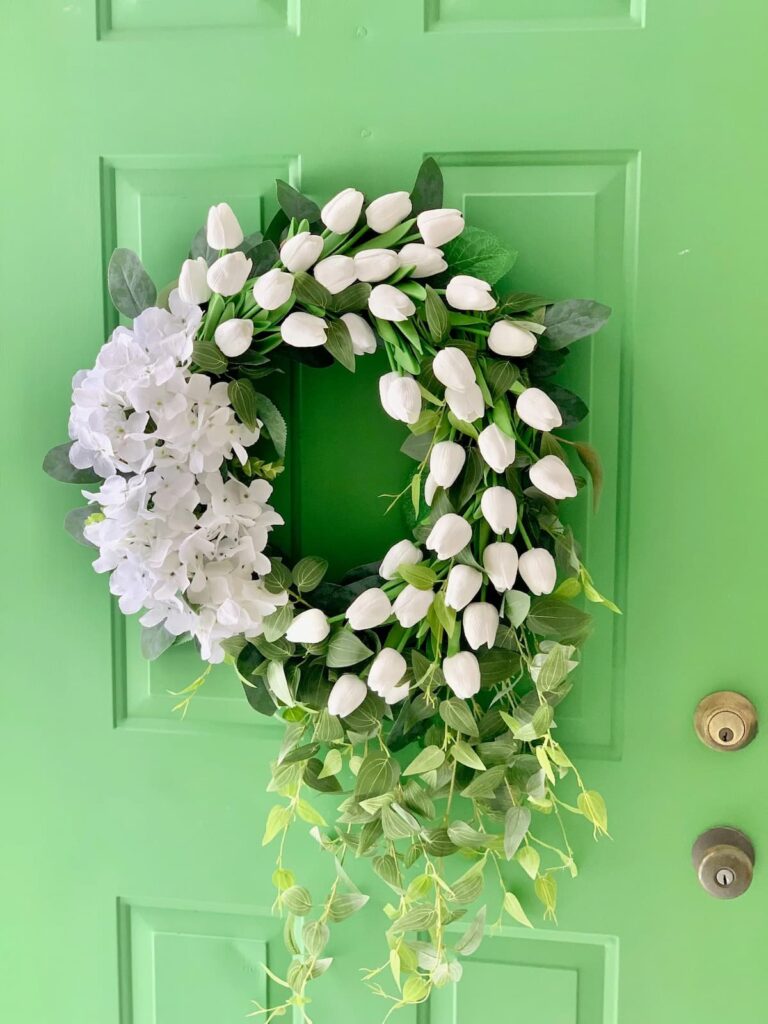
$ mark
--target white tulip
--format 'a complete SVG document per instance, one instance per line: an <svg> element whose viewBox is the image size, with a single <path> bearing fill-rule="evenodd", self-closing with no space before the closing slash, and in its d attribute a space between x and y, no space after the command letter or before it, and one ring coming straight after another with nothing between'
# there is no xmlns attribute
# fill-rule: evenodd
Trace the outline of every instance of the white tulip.
<svg viewBox="0 0 768 1024"><path fill-rule="evenodd" d="M326 616L320 609L310 609L297 615L292 621L286 633L286 639L291 643L314 644L321 643L328 635L330 631L330 626Z"/></svg>
<svg viewBox="0 0 768 1024"><path fill-rule="evenodd" d="M400 686L392 688L385 693L384 697L386 704L390 706L404 699L407 695L411 685L407 682Z"/></svg>
<svg viewBox="0 0 768 1024"><path fill-rule="evenodd" d="M421 412L421 394L417 383L414 378L393 371L382 376L379 381L379 389L381 404L388 415L397 420L412 424L418 420Z"/></svg>
<svg viewBox="0 0 768 1024"><path fill-rule="evenodd" d="M562 426L562 416L557 406L547 394L539 388L528 388L519 395L516 402L516 413L521 420L537 430L548 431Z"/></svg>
<svg viewBox="0 0 768 1024"><path fill-rule="evenodd" d="M415 278L421 278L435 275L447 269L447 264L443 257L443 253L440 249L418 243L408 243L401 248L398 255L400 267L413 267L411 274Z"/></svg>
<svg viewBox="0 0 768 1024"><path fill-rule="evenodd" d="M343 314L340 318L347 327L352 343L354 355L370 354L376 351L376 337L367 320L352 312Z"/></svg>
<svg viewBox="0 0 768 1024"><path fill-rule="evenodd" d="M439 518L434 525L426 541L426 547L436 552L438 559L444 560L455 556L470 542L472 535L472 529L470 523L461 516L455 513L446 513Z"/></svg>
<svg viewBox="0 0 768 1024"><path fill-rule="evenodd" d="M502 473L515 461L515 441L506 434L494 423L484 428L479 434L478 445L482 457L488 466L497 473Z"/></svg>
<svg viewBox="0 0 768 1024"><path fill-rule="evenodd" d="M393 648L383 647L373 660L367 679L367 684L369 688L380 696L383 696L400 682L407 670L407 663L403 655Z"/></svg>
<svg viewBox="0 0 768 1024"><path fill-rule="evenodd" d="M517 575L519 558L516 548L511 544L503 542L497 542L487 546L483 553L483 565L495 589L500 593L512 588Z"/></svg>
<svg viewBox="0 0 768 1024"><path fill-rule="evenodd" d="M469 699L479 691L481 681L479 664L475 655L469 652L460 652L444 659L442 665L442 669L447 683L456 696L463 699Z"/></svg>
<svg viewBox="0 0 768 1024"><path fill-rule="evenodd" d="M252 261L241 252L237 251L226 254L212 264L207 273L207 282L212 291L224 296L231 296L237 294L243 287L249 276L252 266Z"/></svg>
<svg viewBox="0 0 768 1024"><path fill-rule="evenodd" d="M424 211L417 216L417 227L427 246L440 246L450 241L463 232L464 228L464 218L462 212L456 209L448 208L444 209L436 209Z"/></svg>
<svg viewBox="0 0 768 1024"><path fill-rule="evenodd" d="M491 285L480 279L467 275L457 275L450 280L446 289L446 301L454 308L459 310L482 311L492 310L496 305L496 301L491 293Z"/></svg>
<svg viewBox="0 0 768 1024"><path fill-rule="evenodd" d="M329 200L323 207L321 211L321 220L328 229L336 234L344 234L350 231L358 221L364 201L364 194L353 188L346 188Z"/></svg>
<svg viewBox="0 0 768 1024"><path fill-rule="evenodd" d="M453 567L448 574L445 601L446 605L450 608L459 611L471 602L481 588L483 578L482 573L473 567L460 564Z"/></svg>
<svg viewBox="0 0 768 1024"><path fill-rule="evenodd" d="M529 473L531 481L538 490L556 499L561 499L575 497L577 493L577 487L573 476L566 464L558 457L554 455L547 455L539 460L529 468Z"/></svg>
<svg viewBox="0 0 768 1024"><path fill-rule="evenodd" d="M376 282L384 280L396 271L400 265L397 253L389 249L368 249L357 253L354 257L354 268L358 279L363 282Z"/></svg>
<svg viewBox="0 0 768 1024"><path fill-rule="evenodd" d="M466 449L461 445L452 441L441 441L434 445L430 457L430 474L438 486L449 487L456 481L465 463L466 457Z"/></svg>
<svg viewBox="0 0 768 1024"><path fill-rule="evenodd" d="M424 500L427 505L431 507L436 492L439 486L432 473L429 472L424 483Z"/></svg>
<svg viewBox="0 0 768 1024"><path fill-rule="evenodd" d="M216 344L222 353L229 358L240 356L250 347L253 335L254 325L251 320L234 318L224 322L217 327L214 334Z"/></svg>
<svg viewBox="0 0 768 1024"><path fill-rule="evenodd" d="M432 367L435 377L445 386L457 391L464 391L476 384L475 372L467 356L461 349L449 346L440 350L434 358Z"/></svg>
<svg viewBox="0 0 768 1024"><path fill-rule="evenodd" d="M425 617L434 599L434 592L430 590L421 590L409 584L400 592L393 604L393 611L401 626L408 628L414 625Z"/></svg>
<svg viewBox="0 0 768 1024"><path fill-rule="evenodd" d="M414 565L422 561L423 553L412 541L405 539L394 544L386 553L379 568L379 575L386 580L391 580L395 578L399 565Z"/></svg>
<svg viewBox="0 0 768 1024"><path fill-rule="evenodd" d="M493 324L488 336L488 345L490 350L500 355L514 357L527 356L533 352L537 344L537 338L533 333L505 320L500 320Z"/></svg>
<svg viewBox="0 0 768 1024"><path fill-rule="evenodd" d="M556 585L557 573L556 564L551 554L545 548L532 548L521 555L519 561L519 574L534 595L550 594Z"/></svg>
<svg viewBox="0 0 768 1024"><path fill-rule="evenodd" d="M273 310L278 308L288 301L292 293L294 281L293 275L288 272L275 268L258 277L253 288L253 296L256 303L265 310Z"/></svg>
<svg viewBox="0 0 768 1024"><path fill-rule="evenodd" d="M322 260L315 265L313 272L316 280L332 294L338 294L355 282L356 278L354 259L344 255L333 255Z"/></svg>
<svg viewBox="0 0 768 1024"><path fill-rule="evenodd" d="M500 535L506 531L514 532L517 525L517 504L514 494L508 489L502 486L494 486L485 490L481 498L481 512L495 534Z"/></svg>
<svg viewBox="0 0 768 1024"><path fill-rule="evenodd" d="M226 203L221 203L210 207L208 214L206 229L207 244L212 250L234 249L242 243L244 236L239 223L230 206Z"/></svg>
<svg viewBox="0 0 768 1024"><path fill-rule="evenodd" d="M332 687L328 697L327 710L330 715L338 717L346 717L362 704L368 692L366 684L358 677L350 673L345 673L339 677Z"/></svg>
<svg viewBox="0 0 768 1024"><path fill-rule="evenodd" d="M322 237L308 232L301 232L284 242L280 250L280 258L287 270L296 273L308 270L319 258L323 248L324 242Z"/></svg>
<svg viewBox="0 0 768 1024"><path fill-rule="evenodd" d="M327 323L323 318L304 312L295 312L288 315L279 328L283 340L286 344L299 348L317 347L324 344L326 340Z"/></svg>
<svg viewBox="0 0 768 1024"><path fill-rule="evenodd" d="M476 651L484 644L490 649L495 642L499 623L499 612L495 606L486 602L476 602L465 608L462 617L462 624L464 635L470 647Z"/></svg>
<svg viewBox="0 0 768 1024"><path fill-rule="evenodd" d="M412 205L408 192L402 191L383 195L374 200L368 205L365 214L368 225L373 231L380 234L388 231L404 220L411 213Z"/></svg>
<svg viewBox="0 0 768 1024"><path fill-rule="evenodd" d="M485 403L481 390L477 384L473 384L465 390L460 391L449 387L445 389L445 398L450 409L458 419L471 423L483 416L485 409Z"/></svg>
<svg viewBox="0 0 768 1024"><path fill-rule="evenodd" d="M346 612L346 617L352 630L359 630L373 628L382 624L391 615L391 603L386 593L381 588L370 588L362 593L351 603Z"/></svg>
<svg viewBox="0 0 768 1024"><path fill-rule="evenodd" d="M196 305L208 301L212 294L211 289L207 282L207 274L208 268L204 257L185 260L181 269L178 284L179 297L185 302Z"/></svg>
<svg viewBox="0 0 768 1024"><path fill-rule="evenodd" d="M406 320L415 313L415 306L411 299L402 291L391 285L379 284L372 289L368 301L369 308L372 314L381 319L398 322Z"/></svg>

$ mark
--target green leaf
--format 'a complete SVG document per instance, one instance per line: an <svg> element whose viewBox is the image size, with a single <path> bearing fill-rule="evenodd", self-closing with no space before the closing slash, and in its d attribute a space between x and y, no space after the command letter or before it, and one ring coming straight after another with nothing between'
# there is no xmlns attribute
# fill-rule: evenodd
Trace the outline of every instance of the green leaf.
<svg viewBox="0 0 768 1024"><path fill-rule="evenodd" d="M69 458L69 452L74 442L69 442L53 447L45 456L42 468L46 474L61 482L80 484L100 483L101 479L91 468L79 469L73 466ZM96 511L95 507L90 512Z"/></svg>
<svg viewBox="0 0 768 1024"><path fill-rule="evenodd" d="M324 778L337 775L341 771L342 765L342 756L338 749L333 748L328 751L324 760L322 770L319 774L319 778Z"/></svg>
<svg viewBox="0 0 768 1024"><path fill-rule="evenodd" d="M491 393L494 403L504 396L520 377L520 373L516 365L512 362L493 359L485 361L484 366L485 378Z"/></svg>
<svg viewBox="0 0 768 1024"><path fill-rule="evenodd" d="M460 477L458 496L456 502L458 511L462 509L476 494L485 469L485 464L476 446L468 448L465 464Z"/></svg>
<svg viewBox="0 0 768 1024"><path fill-rule="evenodd" d="M576 442L574 445L580 460L591 477L593 492L593 509L596 513L602 492L604 479L601 461L598 453L593 446L585 442Z"/></svg>
<svg viewBox="0 0 768 1024"><path fill-rule="evenodd" d="M329 929L324 922L318 920L314 920L304 924L301 936L302 945L309 956L316 957L320 954L328 942L330 935Z"/></svg>
<svg viewBox="0 0 768 1024"><path fill-rule="evenodd" d="M432 287L426 284L426 292L425 309L428 327L433 341L438 344L445 338L449 330L448 312L442 300Z"/></svg>
<svg viewBox="0 0 768 1024"><path fill-rule="evenodd" d="M284 636L293 619L293 608L290 602L279 607L263 619L263 630L266 641L273 642Z"/></svg>
<svg viewBox="0 0 768 1024"><path fill-rule="evenodd" d="M543 663L539 670L536 681L537 690L541 693L552 692L566 677L568 673L568 660L566 648L559 644L555 644L547 653Z"/></svg>
<svg viewBox="0 0 768 1024"><path fill-rule="evenodd" d="M289 825L291 817L290 809L286 806L282 805L274 805L269 812L262 841L262 846L266 846Z"/></svg>
<svg viewBox="0 0 768 1024"><path fill-rule="evenodd" d="M141 626L140 643L142 656L149 661L154 661L174 644L176 637L165 629L162 623L150 627Z"/></svg>
<svg viewBox="0 0 768 1024"><path fill-rule="evenodd" d="M529 629L538 635L559 640L582 638L589 629L593 618L570 603L551 596L537 598L533 601L526 621Z"/></svg>
<svg viewBox="0 0 768 1024"><path fill-rule="evenodd" d="M256 394L252 382L247 378L238 378L230 382L227 389L230 402L242 423L253 431L258 424Z"/></svg>
<svg viewBox="0 0 768 1024"><path fill-rule="evenodd" d="M420 463L425 459L432 445L433 438L430 432L414 433L409 435L400 447L400 452Z"/></svg>
<svg viewBox="0 0 768 1024"><path fill-rule="evenodd" d="M409 1005L423 1002L429 996L431 989L431 984L428 978L423 975L417 974L411 974L406 979L403 985L400 1002Z"/></svg>
<svg viewBox="0 0 768 1024"><path fill-rule="evenodd" d="M410 218L402 222L383 234L376 235L355 249L356 253L370 249L391 248L402 238L408 234L415 223L415 218Z"/></svg>
<svg viewBox="0 0 768 1024"><path fill-rule="evenodd" d="M490 650L479 651L477 657L483 686L491 686L508 679L518 671L520 663L519 655L514 652L501 648L494 648Z"/></svg>
<svg viewBox="0 0 768 1024"><path fill-rule="evenodd" d="M305 272L299 272L294 277L293 294L301 304L318 307L323 310L327 309L332 294L311 275Z"/></svg>
<svg viewBox="0 0 768 1024"><path fill-rule="evenodd" d="M445 762L445 754L440 748L434 745L429 745L422 750L404 770L402 774L405 776L423 773L440 767Z"/></svg>
<svg viewBox="0 0 768 1024"><path fill-rule="evenodd" d="M567 429L577 426L588 414L589 410L585 402L575 393L561 386L548 383L544 389L560 411L563 420L562 427Z"/></svg>
<svg viewBox="0 0 768 1024"><path fill-rule="evenodd" d="M506 274L515 263L517 253L508 249L494 235L475 227L467 226L461 235L449 242L443 247L444 257L452 273L474 276L493 284Z"/></svg>
<svg viewBox="0 0 768 1024"><path fill-rule="evenodd" d="M505 592L504 603L505 612L511 623L514 628L519 627L525 620L530 610L531 604L531 596L521 591L513 590Z"/></svg>
<svg viewBox="0 0 768 1024"><path fill-rule="evenodd" d="M200 370L217 375L222 375L227 369L228 361L219 348L213 341L199 339L193 343L192 361Z"/></svg>
<svg viewBox="0 0 768 1024"><path fill-rule="evenodd" d="M520 848L515 856L515 858L526 873L530 878L535 879L537 876L540 864L540 856L537 850L533 847L529 845Z"/></svg>
<svg viewBox="0 0 768 1024"><path fill-rule="evenodd" d="M202 256L209 267L218 257L218 252L210 248L207 243L207 225L203 224L198 230L190 243L189 254L189 258L195 259Z"/></svg>
<svg viewBox="0 0 768 1024"><path fill-rule="evenodd" d="M513 919L529 928L533 927L518 899L514 894L506 891L503 902L503 908Z"/></svg>
<svg viewBox="0 0 768 1024"><path fill-rule="evenodd" d="M364 736L369 736L376 733L384 716L385 702L379 697L370 691L362 703L344 719L347 730Z"/></svg>
<svg viewBox="0 0 768 1024"><path fill-rule="evenodd" d="M511 859L517 852L529 828L531 819L531 811L526 807L511 807L507 812L505 819L504 844L504 851L507 861Z"/></svg>
<svg viewBox="0 0 768 1024"><path fill-rule="evenodd" d="M483 771L487 768L475 751L469 744L462 740L458 740L450 747L450 754L455 760L464 765L479 771Z"/></svg>
<svg viewBox="0 0 768 1024"><path fill-rule="evenodd" d="M299 561L294 567L292 574L298 590L303 593L312 591L321 583L328 569L328 561L318 556L307 556Z"/></svg>
<svg viewBox="0 0 768 1024"><path fill-rule="evenodd" d="M555 915L557 898L557 882L553 874L547 873L536 878L534 884L534 892L545 908L545 918L548 917L556 921Z"/></svg>
<svg viewBox="0 0 768 1024"><path fill-rule="evenodd" d="M595 301L574 299L555 303L547 309L544 321L547 329L542 340L546 339L546 348L559 349L585 337L595 334L607 321L611 314L611 308Z"/></svg>
<svg viewBox="0 0 768 1024"><path fill-rule="evenodd" d="M312 906L312 901L310 893L305 887L295 885L290 887L283 893L282 898L284 904L289 912L299 917L303 917L310 913Z"/></svg>
<svg viewBox="0 0 768 1024"><path fill-rule="evenodd" d="M320 778L320 774L323 766L319 759L315 758L311 758L306 764L303 778L305 783L318 792L329 793L337 793L341 791L341 786L338 780L332 776Z"/></svg>
<svg viewBox="0 0 768 1024"><path fill-rule="evenodd" d="M368 301L372 288L370 284L362 282L356 282L340 292L331 295L325 306L327 311L340 315L351 312L361 312L367 309Z"/></svg>
<svg viewBox="0 0 768 1024"><path fill-rule="evenodd" d="M355 795L357 799L383 795L391 791L396 784L399 776L399 765L384 752L376 752L367 755L363 760L358 772L355 789Z"/></svg>
<svg viewBox="0 0 768 1024"><path fill-rule="evenodd" d="M255 711L268 717L272 716L276 709L274 701L267 687L264 675L254 673L264 662L264 656L251 644L247 644L243 649L237 659L237 670L242 682L246 698L249 704Z"/></svg>
<svg viewBox="0 0 768 1024"><path fill-rule="evenodd" d="M347 325L341 320L334 320L329 323L326 338L326 347L333 357L350 372L355 372L355 355L351 337Z"/></svg>
<svg viewBox="0 0 768 1024"><path fill-rule="evenodd" d="M436 828L427 830L422 833L422 839L425 845L427 852L432 856L440 857L449 856L456 852L457 848L450 838L447 829L443 828Z"/></svg>
<svg viewBox="0 0 768 1024"><path fill-rule="evenodd" d="M328 646L326 662L329 667L336 668L354 665L366 659L372 655L373 651L362 642L351 629L345 627L339 630L332 635Z"/></svg>
<svg viewBox="0 0 768 1024"><path fill-rule="evenodd" d="M249 251L248 255L251 259L253 264L251 271L251 277L258 277L265 273L277 263L279 258L279 253L277 248L273 241L265 239Z"/></svg>
<svg viewBox="0 0 768 1024"><path fill-rule="evenodd" d="M131 250L124 248L118 248L113 253L108 266L107 278L110 297L117 310L125 316L134 319L145 309L154 305L157 298L157 290L137 254Z"/></svg>
<svg viewBox="0 0 768 1024"><path fill-rule="evenodd" d="M412 213L415 217L422 212L429 210L443 208L443 177L439 166L433 157L427 157L419 169L415 183L411 192Z"/></svg>
<svg viewBox="0 0 768 1024"><path fill-rule="evenodd" d="M273 402L266 396L260 393L255 393L257 405L257 413L268 433L279 456L284 458L286 451L287 429L284 418Z"/></svg>
<svg viewBox="0 0 768 1024"><path fill-rule="evenodd" d="M291 586L293 579L291 572L284 564L281 559L272 557L271 562L270 572L263 579L263 583L268 592L274 594L287 590Z"/></svg>
<svg viewBox="0 0 768 1024"><path fill-rule="evenodd" d="M577 806L581 813L593 824L596 835L601 833L608 836L607 809L603 798L597 791L589 790L580 793L577 799Z"/></svg>
<svg viewBox="0 0 768 1024"><path fill-rule="evenodd" d="M306 220L312 223L320 220L321 211L317 204L281 179L276 179L277 200L281 208L289 219L293 218L297 221Z"/></svg>
<svg viewBox="0 0 768 1024"><path fill-rule="evenodd" d="M339 922L349 917L363 907L369 901L369 896L358 892L354 893L339 893L335 894L329 906L329 915L333 921Z"/></svg>
<svg viewBox="0 0 768 1024"><path fill-rule="evenodd" d="M476 864L455 882L450 886L453 894L453 902L461 904L472 904L480 895L483 888L483 873L481 864Z"/></svg>
<svg viewBox="0 0 768 1024"><path fill-rule="evenodd" d="M415 817L399 805L394 803L381 808L381 820L384 834L389 840L396 841L416 834L421 831L421 826Z"/></svg>
<svg viewBox="0 0 768 1024"><path fill-rule="evenodd" d="M93 517L103 517L103 513L94 510L94 506L87 505L74 508L67 512L64 521L64 527L67 533L80 544L87 547L92 548L96 546L84 536L84 528Z"/></svg>
<svg viewBox="0 0 768 1024"><path fill-rule="evenodd" d="M403 934L409 931L422 931L431 927L437 918L435 912L431 907L422 905L417 905L395 920L389 930L390 934L395 935Z"/></svg>
<svg viewBox="0 0 768 1024"><path fill-rule="evenodd" d="M492 797L504 778L506 771L506 764L500 764L489 768L478 775L462 790L462 796L471 799L486 799Z"/></svg>
<svg viewBox="0 0 768 1024"><path fill-rule="evenodd" d="M469 736L479 736L477 725L471 711L466 703L458 698L454 697L440 702L439 711L441 719L450 727Z"/></svg>
<svg viewBox="0 0 768 1024"><path fill-rule="evenodd" d="M454 822L449 825L447 830L449 838L454 845L463 849L481 850L487 848L492 838L488 833L482 833L475 829L467 823L459 820Z"/></svg>
<svg viewBox="0 0 768 1024"><path fill-rule="evenodd" d="M418 589L423 591L430 590L438 581L437 575L433 569L420 563L416 564L411 564L405 563L397 567L397 574L408 583Z"/></svg>

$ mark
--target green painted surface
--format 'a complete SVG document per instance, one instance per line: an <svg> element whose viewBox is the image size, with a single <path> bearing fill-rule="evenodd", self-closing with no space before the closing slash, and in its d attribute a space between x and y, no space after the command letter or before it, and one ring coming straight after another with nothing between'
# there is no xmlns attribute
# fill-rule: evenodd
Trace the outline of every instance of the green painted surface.
<svg viewBox="0 0 768 1024"><path fill-rule="evenodd" d="M561 724L588 779L609 800L613 841L594 846L585 829L571 829L582 875L561 887L560 928L532 936L515 929L484 944L459 993L441 992L420 1024L526 1019L541 1024L666 1024L759 1020L768 1001L766 887L765 739L729 757L706 750L692 736L691 713L700 695L725 686L743 689L766 715L761 557L766 487L759 471L764 443L766 154L762 124L768 13L757 0L660 3L623 0L424 0L153 1L95 0L53 5L33 0L5 16L0 73L3 89L2 252L5 583L0 758L3 805L0 1019L31 1024L221 1024L242 1019L265 988L257 964L264 953L279 964L279 923L270 917L270 854L260 848L267 760L275 748L275 730L251 717L230 678L218 672L181 723L167 691L189 683L196 669L186 652L174 652L150 671L137 656L135 626L113 626L105 582L58 526L74 496L38 471L44 450L64 438L70 374L91 362L104 334L103 258L114 243L138 247L157 279L170 276L211 200L229 200L253 230L271 212L273 176L288 177L319 198L353 182L374 193L408 185L424 153L440 154L450 201L462 204L474 223L497 230L521 250L516 287L596 296L617 308L611 328L580 354L572 376L593 407L589 430L604 454L609 482L598 518L574 512L588 536L588 564L628 612L618 628L604 616ZM372 359L354 379L337 370L290 381L293 465L280 497L294 551L325 553L337 569L380 554L400 527L381 518L378 494L398 489L407 470L397 454L400 432L378 409ZM369 917L341 925L333 941L336 973L317 986L317 1024L379 1021L383 1008L360 989L358 969L383 957ZM759 864L752 890L735 903L714 902L697 887L689 862L690 844L705 826L739 825L755 840ZM321 869L305 844L295 858L311 886Z"/></svg>

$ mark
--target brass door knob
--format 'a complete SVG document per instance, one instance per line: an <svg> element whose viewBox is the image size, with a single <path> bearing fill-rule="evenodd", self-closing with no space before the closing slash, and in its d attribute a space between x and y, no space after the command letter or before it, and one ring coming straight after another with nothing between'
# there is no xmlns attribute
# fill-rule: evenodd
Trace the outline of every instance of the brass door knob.
<svg viewBox="0 0 768 1024"><path fill-rule="evenodd" d="M754 848L749 838L740 831L729 827L716 827L701 834L693 846L692 857L700 884L712 896L719 899L733 899L743 894L749 887L752 880L755 858Z"/></svg>
<svg viewBox="0 0 768 1024"><path fill-rule="evenodd" d="M695 728L698 736L705 744L716 750L729 751L741 749L751 742L757 732L757 713L753 704L741 694L731 691L719 691L704 698L697 706L694 717Z"/></svg>

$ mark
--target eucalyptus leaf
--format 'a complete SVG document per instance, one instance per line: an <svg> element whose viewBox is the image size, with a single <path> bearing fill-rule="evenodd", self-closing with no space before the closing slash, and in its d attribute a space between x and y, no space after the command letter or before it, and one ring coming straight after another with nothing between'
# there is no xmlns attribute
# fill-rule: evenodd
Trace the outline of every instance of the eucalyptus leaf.
<svg viewBox="0 0 768 1024"><path fill-rule="evenodd" d="M46 474L61 482L71 483L85 485L83 484L101 483L101 479L91 468L79 469L73 466L70 460L69 453L74 442L69 442L56 446L48 451L44 459L42 468Z"/></svg>
<svg viewBox="0 0 768 1024"><path fill-rule="evenodd" d="M279 259L279 252L274 242L269 239L264 239L249 251L248 255L252 262L251 276L256 277L260 276L273 268Z"/></svg>
<svg viewBox="0 0 768 1024"><path fill-rule="evenodd" d="M154 626L148 627L141 625L140 644L142 656L149 661L154 661L174 644L176 637L167 631L163 625L160 623Z"/></svg>
<svg viewBox="0 0 768 1024"><path fill-rule="evenodd" d="M92 548L97 547L93 543L86 538L84 534L84 528L90 518L99 512L93 506L88 505L75 508L69 511L66 515L64 521L64 528L78 543L84 546Z"/></svg>
<svg viewBox="0 0 768 1024"><path fill-rule="evenodd" d="M433 157L427 157L420 166L415 183L411 192L412 214L415 216L427 210L443 208L443 177L439 166Z"/></svg>
<svg viewBox="0 0 768 1024"><path fill-rule="evenodd" d="M109 294L115 308L126 317L134 319L147 308L155 304L157 297L157 290L137 254L128 248L117 248L113 253L108 266L107 277Z"/></svg>
<svg viewBox="0 0 768 1024"><path fill-rule="evenodd" d="M573 299L555 303L547 309L544 321L547 329L544 338L547 347L558 349L596 333L607 321L611 314L611 308L592 300Z"/></svg>
<svg viewBox="0 0 768 1024"><path fill-rule="evenodd" d="M320 209L316 203L281 179L277 179L276 184L277 197L279 205L288 218L293 218L297 221L306 220L311 224L320 220Z"/></svg>

